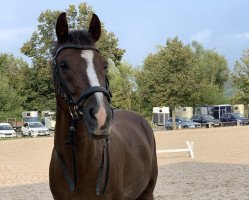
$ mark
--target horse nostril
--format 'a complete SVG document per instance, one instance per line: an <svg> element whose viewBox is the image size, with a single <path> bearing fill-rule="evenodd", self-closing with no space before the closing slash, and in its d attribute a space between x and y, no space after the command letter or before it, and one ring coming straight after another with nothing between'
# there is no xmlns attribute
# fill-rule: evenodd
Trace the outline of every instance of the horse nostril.
<svg viewBox="0 0 249 200"><path fill-rule="evenodd" d="M89 110L89 114L91 118L95 118L94 108L90 108Z"/></svg>
<svg viewBox="0 0 249 200"><path fill-rule="evenodd" d="M106 128L106 124L108 119L107 112L103 104L97 105L91 104L87 106L85 109L85 116L88 122L97 129L100 130L105 130Z"/></svg>
<svg viewBox="0 0 249 200"><path fill-rule="evenodd" d="M97 110L96 108L90 108L89 110L89 114L91 118L95 119L96 118L95 114L96 116Z"/></svg>

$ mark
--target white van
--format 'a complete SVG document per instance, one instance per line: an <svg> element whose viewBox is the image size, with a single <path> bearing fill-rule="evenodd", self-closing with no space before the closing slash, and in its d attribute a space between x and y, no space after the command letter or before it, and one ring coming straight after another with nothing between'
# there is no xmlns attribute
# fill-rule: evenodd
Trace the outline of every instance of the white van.
<svg viewBox="0 0 249 200"><path fill-rule="evenodd" d="M23 127L21 129L23 135L26 136L30 136L35 137L39 135L41 136L44 135L50 135L48 128L47 128L40 122L25 122L23 125Z"/></svg>
<svg viewBox="0 0 249 200"><path fill-rule="evenodd" d="M8 123L0 123L0 138L12 138L17 136L16 132L15 131L12 126Z"/></svg>

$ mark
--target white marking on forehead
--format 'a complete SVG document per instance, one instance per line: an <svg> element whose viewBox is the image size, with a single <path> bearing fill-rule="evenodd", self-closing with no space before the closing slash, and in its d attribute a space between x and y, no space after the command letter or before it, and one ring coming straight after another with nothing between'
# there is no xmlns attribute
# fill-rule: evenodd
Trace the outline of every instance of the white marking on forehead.
<svg viewBox="0 0 249 200"><path fill-rule="evenodd" d="M82 50L81 55L82 58L86 60L87 64L87 67L86 72L91 86L100 86L96 73L94 67L93 61L93 57L94 55L92 50Z"/></svg>
<svg viewBox="0 0 249 200"><path fill-rule="evenodd" d="M92 50L82 50L81 55L82 58L86 60L87 64L87 67L86 71L89 81L89 82L92 87L95 86L100 86L99 80L98 80L96 72L94 66L93 59L94 55ZM95 116L97 120L98 126L99 131L101 127L104 126L105 122L106 122L107 114L104 106L103 97L103 93L101 92L96 92L94 94L98 103L99 103L99 108Z"/></svg>
<svg viewBox="0 0 249 200"><path fill-rule="evenodd" d="M92 50L82 50L81 55L82 58L86 60L87 64L87 68L86 71L89 81L89 82L92 87L95 86L100 86L100 84L98 80L96 72L94 67L93 60L94 55ZM98 91L95 95L97 99L98 102L100 103L103 98L103 94L99 92Z"/></svg>

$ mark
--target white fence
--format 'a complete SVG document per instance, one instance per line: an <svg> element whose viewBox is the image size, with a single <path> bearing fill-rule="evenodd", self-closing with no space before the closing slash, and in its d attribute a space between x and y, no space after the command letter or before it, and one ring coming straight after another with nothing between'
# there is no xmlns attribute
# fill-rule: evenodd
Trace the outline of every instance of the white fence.
<svg viewBox="0 0 249 200"><path fill-rule="evenodd" d="M170 153L186 152L188 152L192 159L193 157L194 159L193 146L194 142L192 142L186 141L187 147L188 148L182 149L173 149L161 150L157 150L156 152L157 154Z"/></svg>

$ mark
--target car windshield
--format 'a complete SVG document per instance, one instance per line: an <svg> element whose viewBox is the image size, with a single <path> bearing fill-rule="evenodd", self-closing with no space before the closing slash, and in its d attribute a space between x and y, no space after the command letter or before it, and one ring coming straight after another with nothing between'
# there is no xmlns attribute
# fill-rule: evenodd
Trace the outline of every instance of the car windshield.
<svg viewBox="0 0 249 200"><path fill-rule="evenodd" d="M29 123L30 128L40 128L45 126L40 122L37 122L35 123Z"/></svg>
<svg viewBox="0 0 249 200"><path fill-rule="evenodd" d="M231 115L235 118L239 118L244 117L242 114L238 113L232 113Z"/></svg>
<svg viewBox="0 0 249 200"><path fill-rule="evenodd" d="M190 119L184 118L179 119L184 122L192 122Z"/></svg>
<svg viewBox="0 0 249 200"><path fill-rule="evenodd" d="M167 120L168 123L172 123L173 121L173 119L171 118ZM175 122L179 122L180 119L176 118L175 121Z"/></svg>
<svg viewBox="0 0 249 200"><path fill-rule="evenodd" d="M177 118L176 117L175 122L193 122L189 119L185 118ZM166 122L171 122L172 124L173 120L172 118L171 118Z"/></svg>
<svg viewBox="0 0 249 200"><path fill-rule="evenodd" d="M213 120L214 118L213 117L209 115L205 115L204 118L207 120Z"/></svg>
<svg viewBox="0 0 249 200"><path fill-rule="evenodd" d="M0 125L0 130L13 130L13 128L9 125Z"/></svg>

